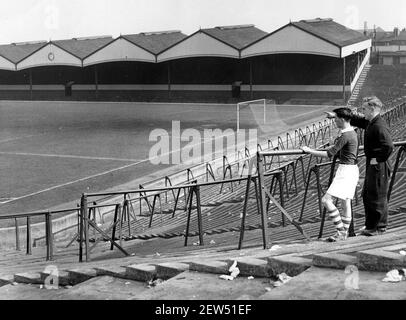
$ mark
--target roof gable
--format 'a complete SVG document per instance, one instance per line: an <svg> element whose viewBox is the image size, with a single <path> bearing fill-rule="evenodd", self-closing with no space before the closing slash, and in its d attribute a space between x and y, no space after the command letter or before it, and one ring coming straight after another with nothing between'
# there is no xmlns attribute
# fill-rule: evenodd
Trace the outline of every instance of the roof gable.
<svg viewBox="0 0 406 320"><path fill-rule="evenodd" d="M322 19L318 18L313 20L302 20L298 22L292 22L291 24L299 28L316 36L336 45L340 47L344 47L352 44L364 41L370 39L361 33L355 30L349 29L342 25L335 22L331 19Z"/></svg>
<svg viewBox="0 0 406 320"><path fill-rule="evenodd" d="M243 26L230 26L218 27L207 29L202 29L201 31L229 45L239 50L245 47L263 37L268 34L266 32L261 30L257 28L253 25L245 25Z"/></svg>
<svg viewBox="0 0 406 320"><path fill-rule="evenodd" d="M112 41L113 39L110 35L105 37L89 38L76 38L64 40L51 41L56 45L79 58L82 59L86 57Z"/></svg>
<svg viewBox="0 0 406 320"><path fill-rule="evenodd" d="M187 36L179 31L169 31L167 32L157 32L134 34L126 35L122 35L123 38L152 53L157 54L170 47L182 40L186 38Z"/></svg>
<svg viewBox="0 0 406 320"><path fill-rule="evenodd" d="M20 43L5 45L0 45L0 55L12 62L17 63L24 59L41 48L47 45L46 41L42 42L30 43Z"/></svg>

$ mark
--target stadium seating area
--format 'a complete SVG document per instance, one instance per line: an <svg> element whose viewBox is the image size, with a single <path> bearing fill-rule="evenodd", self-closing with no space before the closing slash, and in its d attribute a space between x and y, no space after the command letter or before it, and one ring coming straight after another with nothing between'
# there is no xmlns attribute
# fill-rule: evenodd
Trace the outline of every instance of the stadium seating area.
<svg viewBox="0 0 406 320"><path fill-rule="evenodd" d="M249 91L242 91L240 98L233 98L231 90L234 82L239 81L244 85L250 85L250 60L252 64L252 85L303 85L324 86L329 85L342 86L342 60L324 56L294 54L276 54L239 60L229 58L209 57L189 58L154 64L142 62L112 62L83 68L66 66L38 67L29 70L13 71L0 70L0 99L47 100L85 100L118 101L169 101L192 102L214 102L231 103L252 99ZM279 92L262 90L253 92L254 98L265 98L274 99L281 103L293 99L306 99L310 97L317 99L331 100L340 98L340 92L311 92L289 91ZM167 89L169 78L171 85L201 85L228 86L230 89L204 90L198 91L191 88L187 90L179 90L172 87L170 94ZM152 87L147 90L136 89L124 90L118 87L113 90L100 87L96 94L96 78L99 86L108 85L139 85L146 86L159 85L163 88L156 89ZM347 59L346 68L346 82L349 83L357 68L356 59L352 55ZM65 96L65 84L73 82L72 96ZM30 93L30 73L34 90ZM12 90L6 87L15 86Z"/></svg>
<svg viewBox="0 0 406 320"><path fill-rule="evenodd" d="M397 97L406 96L406 66L402 65L372 65L367 78L361 90L355 105L359 105L361 103L362 97L368 96L375 95L383 101L387 101Z"/></svg>
<svg viewBox="0 0 406 320"><path fill-rule="evenodd" d="M282 203L287 212L304 224L314 224L312 228L312 237L317 236L321 218L315 176L311 176L309 191L305 194L307 176L301 169L299 159L303 160L304 168L311 168L322 159L306 156L273 159L273 167L276 171L280 170L283 174L283 192L280 192L279 186L271 174L265 180L265 187L275 195L278 202ZM213 234L239 231L241 223L241 213L243 209L246 186L246 181L221 184L222 176L217 174L216 179L220 184L200 187L203 227L205 234ZM162 202L152 210L146 207L136 219L123 224L122 234L124 240L149 239L157 237L168 238L183 236L185 232L187 216L185 209L186 196L180 198L176 213L173 212L174 204L171 194L168 192L160 195ZM402 187L406 182L406 175L399 173L396 179L390 203L390 221L394 221L398 218L399 208L406 204L402 191ZM255 229L260 227L260 216L257 211L255 190L251 189L246 225L247 230ZM268 228L283 228L286 223L276 206L270 203L268 214ZM353 202L355 223L359 228L363 223L364 212L361 197L361 188L357 188L357 198ZM402 120L400 119L390 125L394 141L404 140L406 136L406 128ZM321 167L320 178L323 193L327 188L330 171L330 166ZM195 237L198 233L198 224L197 215L193 212L190 224L190 235ZM239 176L243 162L239 161L231 165L232 173L227 175L227 178ZM362 156L360 163L361 186L365 173L365 160ZM333 225L326 220L325 234L333 231ZM207 181L206 175L194 178L199 182ZM397 154L393 153L390 160L394 164ZM301 238L300 234L292 230L296 238ZM404 166L406 158L404 157L400 166ZM196 209L197 202L195 200L192 209ZM137 207L138 200L134 200ZM294 171L292 164L296 167Z"/></svg>

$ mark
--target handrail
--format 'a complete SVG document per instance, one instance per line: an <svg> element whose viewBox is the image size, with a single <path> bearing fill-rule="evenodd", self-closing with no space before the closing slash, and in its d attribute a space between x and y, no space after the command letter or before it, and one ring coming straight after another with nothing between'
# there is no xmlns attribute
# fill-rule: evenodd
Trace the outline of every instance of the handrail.
<svg viewBox="0 0 406 320"><path fill-rule="evenodd" d="M324 141L326 133L331 134L331 129L335 126L334 122L324 118L323 123L318 122L318 126L314 124L305 128L306 133L304 134L301 128L295 130L295 139L294 143L289 133L286 134L286 147L281 136L278 136L278 146L269 150L260 150L257 145L258 155L271 156L278 156L291 155L304 155L303 150L297 149L288 150L289 144L293 147L297 147L299 141L299 147L304 142L307 144L314 141L315 147L320 138ZM139 199L127 200L129 202L147 199L153 195L146 193L158 192L158 197L160 193L172 191L173 195L175 190L193 190L201 186L206 186L229 183L245 181L248 178L242 176L238 178L225 179L217 181L194 183L195 184L182 183L178 185L161 187L153 188L142 188L140 184L140 189L110 192L86 193L82 194L87 197L101 197L106 196L106 200L118 195L127 195L133 193L145 193ZM27 226L30 226L30 217L45 215L48 225L50 216L57 213L82 211L82 221L79 223L83 229L83 221L86 225L85 228L89 228L90 223L87 217L83 216L83 207L78 208L73 208L49 211L18 213L0 216L0 220L13 218L17 221L20 218L27 218ZM394 118L405 113L405 108L398 108L406 105L403 101L395 106L391 105L385 112L385 117ZM223 170L225 171L229 168L231 173L231 167L243 161L244 165L249 159L254 157L249 157L249 149L245 146L245 159L239 159L235 162L229 163L227 158L223 158ZM279 163L278 168L282 168L287 176L287 166L294 166L291 161L285 162L283 164ZM92 209L112 206L117 204L86 206L86 209ZM271 163L269 166L270 171L265 170L264 175L270 174L279 169L273 168ZM194 178L191 168L201 166L201 164L188 168L186 172ZM396 141L394 146L405 145L406 141ZM293 175L289 189L296 183L296 179ZM268 149L273 146L272 140L268 139ZM320 167L327 164L315 164ZM257 178L258 173L250 177ZM87 241L86 230L84 230L86 242ZM226 161L228 167L224 170ZM49 234L49 224L46 230ZM29 229L26 236L30 236ZM16 234L18 231L18 223L17 225ZM361 145L360 150L364 149ZM150 207L152 205L147 201ZM156 180L158 182L161 178ZM155 198L154 202L158 199ZM16 241L17 247L19 246Z"/></svg>

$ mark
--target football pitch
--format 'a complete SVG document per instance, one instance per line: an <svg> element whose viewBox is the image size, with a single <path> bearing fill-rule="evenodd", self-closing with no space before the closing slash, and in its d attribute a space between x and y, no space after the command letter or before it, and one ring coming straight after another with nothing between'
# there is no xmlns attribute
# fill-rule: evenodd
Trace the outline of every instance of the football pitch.
<svg viewBox="0 0 406 320"><path fill-rule="evenodd" d="M179 121L182 130L189 128L197 129L200 133L205 129L236 129L236 105L194 104L74 102L34 102L0 101L0 214L43 210L78 200L83 192L98 192L131 182L149 174L155 173L170 166L169 164L152 164L149 159L150 148L157 142L149 140L151 131L157 128L172 132L172 121ZM257 128L260 135L267 136L275 136L297 126L304 121L309 121L321 116L322 112L333 108L326 106L288 106L280 105L267 109L266 126L261 123L262 113L249 108L242 110L240 116L240 128Z"/></svg>

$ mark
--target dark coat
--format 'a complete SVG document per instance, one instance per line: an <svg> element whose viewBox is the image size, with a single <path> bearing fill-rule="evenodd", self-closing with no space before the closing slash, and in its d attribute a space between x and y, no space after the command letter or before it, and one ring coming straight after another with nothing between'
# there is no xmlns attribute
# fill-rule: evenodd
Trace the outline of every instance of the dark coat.
<svg viewBox="0 0 406 320"><path fill-rule="evenodd" d="M370 159L376 158L377 162L386 162L394 149L393 141L392 140L389 129L384 119L379 115L378 115L370 121L369 121L359 116L354 116L351 120L350 125L365 129L364 134L364 150L366 158L368 164Z"/></svg>

